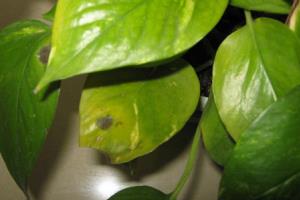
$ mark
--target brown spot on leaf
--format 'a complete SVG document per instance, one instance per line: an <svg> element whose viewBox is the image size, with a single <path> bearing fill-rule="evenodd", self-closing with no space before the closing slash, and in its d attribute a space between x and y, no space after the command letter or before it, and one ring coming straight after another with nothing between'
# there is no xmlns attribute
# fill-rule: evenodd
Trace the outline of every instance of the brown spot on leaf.
<svg viewBox="0 0 300 200"><path fill-rule="evenodd" d="M46 46L42 48L39 52L39 59L41 63L46 64L48 63L50 53L51 47L52 46Z"/></svg>
<svg viewBox="0 0 300 200"><path fill-rule="evenodd" d="M113 122L113 118L112 117L108 115L108 116L103 117L98 119L96 123L97 127L103 130L107 130L108 129L112 126Z"/></svg>

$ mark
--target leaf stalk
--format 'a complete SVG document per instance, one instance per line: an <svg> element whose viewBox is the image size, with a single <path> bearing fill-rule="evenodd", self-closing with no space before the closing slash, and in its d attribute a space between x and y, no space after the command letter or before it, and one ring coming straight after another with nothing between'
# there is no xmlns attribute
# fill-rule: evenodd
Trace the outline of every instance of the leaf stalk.
<svg viewBox="0 0 300 200"><path fill-rule="evenodd" d="M200 126L198 126L192 144L189 154L188 160L185 167L184 172L181 177L174 190L170 195L170 200L176 200L178 196L182 190L184 186L188 180L192 172L198 156L199 144L200 144L201 136Z"/></svg>

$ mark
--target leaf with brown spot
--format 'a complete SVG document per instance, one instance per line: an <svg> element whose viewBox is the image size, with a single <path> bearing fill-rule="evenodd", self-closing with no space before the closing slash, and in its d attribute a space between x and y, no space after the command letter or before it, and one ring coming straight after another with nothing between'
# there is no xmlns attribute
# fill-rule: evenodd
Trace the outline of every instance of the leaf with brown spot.
<svg viewBox="0 0 300 200"><path fill-rule="evenodd" d="M141 69L131 68L93 74L89 76L84 90L82 96L80 108L81 128L80 142L81 146L99 149L108 155L114 163L120 163L129 161L152 151L180 131L194 111L198 102L200 90L199 82L196 74L192 67L182 60L154 69L150 68Z"/></svg>

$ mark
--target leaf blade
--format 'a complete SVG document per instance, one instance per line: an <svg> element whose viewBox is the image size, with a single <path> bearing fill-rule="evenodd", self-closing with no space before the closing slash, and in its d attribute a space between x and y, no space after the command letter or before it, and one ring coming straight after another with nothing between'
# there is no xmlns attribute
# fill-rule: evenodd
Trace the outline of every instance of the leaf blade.
<svg viewBox="0 0 300 200"><path fill-rule="evenodd" d="M234 141L230 137L224 125L219 116L212 93L208 100L208 101L201 118L200 124L203 140L205 148L212 159L217 163L222 166L224 166L232 152L235 145Z"/></svg>
<svg viewBox="0 0 300 200"><path fill-rule="evenodd" d="M229 36L221 45L217 53L213 74L213 90L216 104L221 118L229 132L235 140L238 140L239 136L263 110L275 101L279 97L283 96L299 83L300 79L300 63L298 57L300 53L300 45L296 35L283 24L274 20L265 18L261 18L252 23L252 27L246 26Z"/></svg>
<svg viewBox="0 0 300 200"><path fill-rule="evenodd" d="M33 90L36 84L44 72L45 67L40 61L38 55L38 51L46 41L49 41L49 28L40 22L36 21L23 21L9 26L0 32L0 60L1 66L0 90L2 98L0 100L0 119L1 123L0 136L0 143L1 153L10 172L17 183L25 192L27 179L30 174L46 136L46 130L51 124L55 109L58 93L55 92L43 99L45 93L38 96L33 94Z"/></svg>
<svg viewBox="0 0 300 200"><path fill-rule="evenodd" d="M55 11L56 13L56 6L58 5L54 4L52 8L47 12L43 14L43 17L44 19L49 21L52 22L54 21Z"/></svg>
<svg viewBox="0 0 300 200"><path fill-rule="evenodd" d="M289 13L291 7L291 3L285 0L231 0L230 4L237 7L243 8L249 10L261 11L268 12L272 13L285 14Z"/></svg>
<svg viewBox="0 0 300 200"><path fill-rule="evenodd" d="M126 162L140 156L152 151L179 131L185 124L196 108L200 94L200 89L199 82L194 70L185 62L181 61L177 61L162 67L156 68L154 72L151 68L141 69L123 69L91 76L88 80L83 93L80 107L81 125L81 129L80 142L81 146L96 148L108 154L111 159L114 163Z"/></svg>
<svg viewBox="0 0 300 200"><path fill-rule="evenodd" d="M53 48L49 65L47 72L38 86L37 90L53 80L62 79L80 74L117 68L135 65L148 64L154 62L161 62L185 51L206 35L216 24L221 17L228 2L227 0L209 0L201 1L179 0L175 2L170 0L161 1L157 0L146 1L138 0L124 0L118 3L96 2L92 0L88 0L83 3L79 1L76 3L70 0L62 0L58 2L57 14L54 25L53 42ZM171 8L174 12L168 12Z"/></svg>
<svg viewBox="0 0 300 200"><path fill-rule="evenodd" d="M298 86L287 95L273 104L255 120L248 130L243 133L233 153L226 166L221 186L221 199L243 199L247 200L258 199L293 199L298 196L299 198L299 192L298 188L300 179L299 172L300 172L299 141L300 108L299 104L300 94L300 87Z"/></svg>
<svg viewBox="0 0 300 200"><path fill-rule="evenodd" d="M142 200L140 199L147 200L167 200L169 199L169 195L167 195L156 189L148 186L136 186L134 187L127 188L125 189L120 191L108 199L109 200Z"/></svg>

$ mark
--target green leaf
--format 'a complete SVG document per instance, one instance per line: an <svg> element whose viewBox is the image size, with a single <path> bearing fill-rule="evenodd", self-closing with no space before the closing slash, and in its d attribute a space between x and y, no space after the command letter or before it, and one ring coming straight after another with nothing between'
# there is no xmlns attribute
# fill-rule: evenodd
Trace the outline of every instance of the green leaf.
<svg viewBox="0 0 300 200"><path fill-rule="evenodd" d="M41 63L39 53L41 49L49 40L50 31L48 27L40 22L36 21L23 21L12 25L0 31L0 91L1 95L0 102L0 147L2 155L10 172L17 183L25 192L26 188L26 181L32 170L38 155L46 136L47 129L51 124L56 107L58 93L48 91L37 96L33 94L33 89L45 71L45 65Z"/></svg>
<svg viewBox="0 0 300 200"><path fill-rule="evenodd" d="M82 96L80 108L81 126L81 131L80 142L81 146L95 148L100 150L107 154L111 159L113 163L120 163L129 161L135 158L150 152L176 134L185 124L194 111L198 102L200 90L199 82L196 74L192 67L185 62L180 60L158 68L141 68L139 69L133 68L104 72L89 76Z"/></svg>
<svg viewBox="0 0 300 200"><path fill-rule="evenodd" d="M105 70L134 65L149 64L155 62L161 62L182 53L194 45L208 33L216 24L220 19L228 3L228 0L136 0L106 1L84 0L86 1L63 0L59 0L57 10L53 31L53 38L52 42L53 46L50 63L45 75L37 87L37 91L44 86L53 80L64 79L75 75Z"/></svg>
<svg viewBox="0 0 300 200"><path fill-rule="evenodd" d="M300 193L299 189L300 179L300 106L299 102L300 98L300 88L299 86L286 96L273 104L255 120L248 130L245 131L242 135L225 167L225 170L221 186L220 195L222 200L252 200L256 199L285 200L298 200Z"/></svg>
<svg viewBox="0 0 300 200"><path fill-rule="evenodd" d="M265 108L277 100L277 98L283 96L293 88L300 83L300 62L299 58L300 52L300 44L298 39L294 33L285 25L277 21L266 18L261 18L253 22L248 19L248 25L235 32L224 41L217 52L213 74L213 90L216 104L221 118L226 128L236 141L239 136Z"/></svg>
<svg viewBox="0 0 300 200"><path fill-rule="evenodd" d="M211 158L217 163L223 166L226 162L231 154L235 144L233 140L230 137L223 123L220 118L219 114L214 101L213 95L211 94L208 101L204 111L202 115L200 124L202 133L203 141L206 149Z"/></svg>
<svg viewBox="0 0 300 200"><path fill-rule="evenodd" d="M158 190L154 188L147 186L137 186L135 187L127 188L117 193L108 199L109 200L167 200L169 199L169 195L165 194Z"/></svg>
<svg viewBox="0 0 300 200"><path fill-rule="evenodd" d="M290 0L231 0L230 3L231 5L245 9L250 10L261 11L268 12L272 13L285 14L289 13L291 6Z"/></svg>
<svg viewBox="0 0 300 200"><path fill-rule="evenodd" d="M43 13L43 18L47 20L52 22L53 20L54 22L55 11L56 13L56 5L57 7L56 3L49 11L44 14Z"/></svg>

